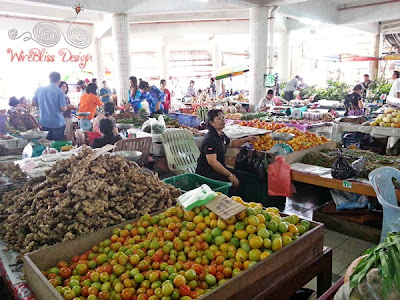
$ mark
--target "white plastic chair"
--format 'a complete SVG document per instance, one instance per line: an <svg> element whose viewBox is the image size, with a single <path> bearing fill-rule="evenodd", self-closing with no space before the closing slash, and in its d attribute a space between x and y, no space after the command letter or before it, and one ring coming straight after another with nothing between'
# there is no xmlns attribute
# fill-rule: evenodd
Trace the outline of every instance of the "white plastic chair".
<svg viewBox="0 0 400 300"><path fill-rule="evenodd" d="M369 179L377 195L378 201L382 205L383 209L383 223L381 237L381 243L387 237L388 232L400 232L400 207L398 206L398 202L394 186L392 180L394 178L400 182L400 171L394 168L390 167L382 167L372 171L369 175Z"/></svg>

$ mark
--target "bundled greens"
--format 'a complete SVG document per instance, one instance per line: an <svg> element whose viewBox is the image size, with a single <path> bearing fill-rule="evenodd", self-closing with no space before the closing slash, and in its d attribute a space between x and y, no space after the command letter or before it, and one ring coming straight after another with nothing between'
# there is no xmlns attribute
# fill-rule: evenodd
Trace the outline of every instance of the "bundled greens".
<svg viewBox="0 0 400 300"><path fill-rule="evenodd" d="M271 115L270 113L264 112L260 112L256 113L251 113L243 114L241 118L241 120L250 120L259 119L263 117L270 117Z"/></svg>
<svg viewBox="0 0 400 300"><path fill-rule="evenodd" d="M343 156L351 163L361 157L364 157L366 161L365 168L358 177L364 178L368 179L368 174L375 169L385 166L391 166L395 168L400 170L400 160L398 157L390 156L385 156L365 150L351 149L343 149ZM302 161L302 163L314 165L322 167L331 168L336 159L336 150L322 150L321 152L311 153L306 154Z"/></svg>
<svg viewBox="0 0 400 300"><path fill-rule="evenodd" d="M352 298L358 298L363 295L365 299L399 299L400 295L400 233L390 233L383 243L367 250L364 254L366 256L359 264L350 278L350 286Z"/></svg>

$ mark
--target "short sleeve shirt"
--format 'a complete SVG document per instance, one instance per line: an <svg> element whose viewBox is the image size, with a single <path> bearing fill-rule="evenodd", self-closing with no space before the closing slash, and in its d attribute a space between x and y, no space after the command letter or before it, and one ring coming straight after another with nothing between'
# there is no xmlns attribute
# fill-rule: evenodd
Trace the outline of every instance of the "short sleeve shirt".
<svg viewBox="0 0 400 300"><path fill-rule="evenodd" d="M54 84L50 84L49 86L43 87L39 87L34 95L33 100L37 102L40 111L39 124L44 127L51 128L59 128L65 125L64 115L60 108L67 106L65 99L65 94L58 86Z"/></svg>
<svg viewBox="0 0 400 300"><path fill-rule="evenodd" d="M198 164L197 166L196 173L207 177L207 174L213 173L217 172L208 164L206 156L209 154L217 154L217 160L225 167L225 153L228 146L230 142L230 140L223 132L220 136L214 129L211 129L206 135L203 140L200 151L200 156L198 160Z"/></svg>
<svg viewBox="0 0 400 300"><path fill-rule="evenodd" d="M80 99L79 112L90 112L90 114L87 118L90 120L94 118L97 107L98 106L103 106L103 102L101 101L99 97L93 94L83 94Z"/></svg>
<svg viewBox="0 0 400 300"><path fill-rule="evenodd" d="M394 80L391 88L389 94L389 96L396 97L397 93L399 93L400 91L400 78L398 78Z"/></svg>
<svg viewBox="0 0 400 300"><path fill-rule="evenodd" d="M299 86L299 82L297 78L294 78L288 82L287 83L285 91L290 92L288 91L292 91L294 92Z"/></svg>
<svg viewBox="0 0 400 300"><path fill-rule="evenodd" d="M344 104L346 108L346 110L351 111L349 110L354 110L359 109L359 105L358 103L362 98L360 97L362 96L357 93L353 92L352 94L349 94L346 96Z"/></svg>
<svg viewBox="0 0 400 300"><path fill-rule="evenodd" d="M104 88L104 87L100 89L100 93L101 99L103 103L109 102L111 97L109 96L105 96L103 95L110 94L111 94L111 90L108 88Z"/></svg>

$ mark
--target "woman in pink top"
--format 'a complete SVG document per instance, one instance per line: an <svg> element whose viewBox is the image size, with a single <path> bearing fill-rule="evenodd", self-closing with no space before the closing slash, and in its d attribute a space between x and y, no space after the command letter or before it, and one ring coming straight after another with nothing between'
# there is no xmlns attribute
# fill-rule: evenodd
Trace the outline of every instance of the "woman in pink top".
<svg viewBox="0 0 400 300"><path fill-rule="evenodd" d="M160 82L160 89L165 95L165 102L163 103L164 109L164 114L168 114L170 108L171 102L171 94L169 90L167 89L166 88L166 80L164 79L163 78Z"/></svg>

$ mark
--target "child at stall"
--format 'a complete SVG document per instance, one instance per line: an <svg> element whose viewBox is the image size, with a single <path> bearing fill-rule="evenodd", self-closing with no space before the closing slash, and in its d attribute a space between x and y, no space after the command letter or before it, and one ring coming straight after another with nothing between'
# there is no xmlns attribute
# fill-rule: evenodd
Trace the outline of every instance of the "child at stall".
<svg viewBox="0 0 400 300"><path fill-rule="evenodd" d="M94 149L96 148L100 148L108 144L114 145L117 141L122 140L121 136L117 134L118 135L114 134L114 126L113 122L109 119L105 118L100 121L99 128L100 126L100 131L103 136L94 140L91 147Z"/></svg>

